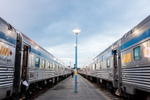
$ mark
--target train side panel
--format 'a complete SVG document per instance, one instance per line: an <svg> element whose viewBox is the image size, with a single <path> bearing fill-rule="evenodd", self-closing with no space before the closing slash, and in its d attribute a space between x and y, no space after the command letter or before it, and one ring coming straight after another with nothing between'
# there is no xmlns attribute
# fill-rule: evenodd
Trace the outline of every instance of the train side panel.
<svg viewBox="0 0 150 100"><path fill-rule="evenodd" d="M148 21L145 23L137 29L131 34L128 34L127 37L126 36L124 41L122 37L122 44L121 49L122 49L121 53L122 63L122 70L121 68L122 76L122 87L123 91L124 91L130 94L134 95L136 92L136 90L140 90L148 92L150 91L150 66L150 58L149 54L150 42L150 18L149 16L146 20Z"/></svg>
<svg viewBox="0 0 150 100"><path fill-rule="evenodd" d="M17 34L15 33L15 29L9 24L2 19L0 17L0 99L2 99L8 96L11 96L13 92L13 83L15 67L14 64L15 66L15 62L16 46L16 40Z"/></svg>

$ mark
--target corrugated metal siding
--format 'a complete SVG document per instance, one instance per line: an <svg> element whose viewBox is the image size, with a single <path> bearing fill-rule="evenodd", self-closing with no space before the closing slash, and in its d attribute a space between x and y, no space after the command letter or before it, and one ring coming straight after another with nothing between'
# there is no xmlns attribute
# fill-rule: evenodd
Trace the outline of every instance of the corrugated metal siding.
<svg viewBox="0 0 150 100"><path fill-rule="evenodd" d="M14 68L12 67L2 67L1 65L0 70L0 88L9 87L13 86L14 72Z"/></svg>
<svg viewBox="0 0 150 100"><path fill-rule="evenodd" d="M123 67L122 70L122 82L125 83L132 85L133 85L143 88L147 88L145 89L150 88L150 66L146 66L144 67Z"/></svg>

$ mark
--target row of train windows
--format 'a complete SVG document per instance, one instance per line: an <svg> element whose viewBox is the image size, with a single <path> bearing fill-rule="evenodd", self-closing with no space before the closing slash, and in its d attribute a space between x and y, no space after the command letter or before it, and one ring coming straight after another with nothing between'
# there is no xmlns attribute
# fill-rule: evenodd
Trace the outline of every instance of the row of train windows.
<svg viewBox="0 0 150 100"><path fill-rule="evenodd" d="M53 63L49 62L48 61L47 66L48 69L57 69L57 65L55 63L54 66L55 64L54 68L53 67ZM40 67L40 58L36 57L35 62L35 67L38 68ZM46 68L46 60L42 60L42 68ZM60 68L58 65L58 70Z"/></svg>
<svg viewBox="0 0 150 100"><path fill-rule="evenodd" d="M133 49L134 55L134 59L137 60L141 59L141 50L140 46L138 47L137 47ZM108 59L107 58L106 63L107 68L110 68L110 60ZM102 69L102 63L100 61L100 69ZM93 67L92 65L91 68L89 66L89 70L94 68ZM96 70L96 66L95 64L95 68Z"/></svg>
<svg viewBox="0 0 150 100"><path fill-rule="evenodd" d="M110 68L110 60L108 59L107 58L106 63L107 68ZM100 61L100 69L102 69L102 63Z"/></svg>
<svg viewBox="0 0 150 100"><path fill-rule="evenodd" d="M134 59L137 60L141 59L141 50L140 46L138 47L137 47L133 49L134 55ZM110 60L108 59L107 58L106 63L107 68L110 68ZM102 63L100 61L100 69L102 69ZM94 66L91 66L91 69L94 69L92 67ZM96 70L96 66L95 64L95 68ZM90 70L90 67L89 68Z"/></svg>
<svg viewBox="0 0 150 100"><path fill-rule="evenodd" d="M138 47L137 47L133 49L134 55L134 59L137 60L141 59L141 50L140 46ZM108 60L110 59L106 60L106 64L107 68L110 68L110 60ZM100 69L102 69L102 65L100 61Z"/></svg>
<svg viewBox="0 0 150 100"><path fill-rule="evenodd" d="M110 68L110 60L108 59L107 58L106 63L107 68ZM102 69L102 62L100 62L100 69ZM89 70L92 69L93 71L93 67L92 65L90 69L90 67L88 68ZM98 69L96 67L96 63L94 66L95 70Z"/></svg>

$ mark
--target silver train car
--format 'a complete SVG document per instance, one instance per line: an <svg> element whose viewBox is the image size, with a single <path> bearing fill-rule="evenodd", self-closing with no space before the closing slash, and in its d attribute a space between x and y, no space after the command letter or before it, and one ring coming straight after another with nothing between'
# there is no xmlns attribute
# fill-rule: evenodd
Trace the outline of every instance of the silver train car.
<svg viewBox="0 0 150 100"><path fill-rule="evenodd" d="M28 83L29 85L26 90L31 93L37 89L41 88L45 84L54 83L60 79L68 76L71 74L71 70L66 67L65 67L64 63L59 60L50 53L41 47L22 33L18 31L11 25L1 18L0 19L0 99L5 99L3 98L9 97L13 95L18 95L21 91L21 84L22 74L25 74L25 79ZM21 71L23 70L27 70L25 72Z"/></svg>
<svg viewBox="0 0 150 100"><path fill-rule="evenodd" d="M128 32L121 38L114 43L101 53L93 59L81 69L79 71L80 74L85 76L91 79L96 79L97 82L103 83L107 84L107 87L115 90L117 95L126 95L131 98L131 97L136 96L143 96L143 100L146 98L148 99L146 100L150 100L150 15L136 26Z"/></svg>

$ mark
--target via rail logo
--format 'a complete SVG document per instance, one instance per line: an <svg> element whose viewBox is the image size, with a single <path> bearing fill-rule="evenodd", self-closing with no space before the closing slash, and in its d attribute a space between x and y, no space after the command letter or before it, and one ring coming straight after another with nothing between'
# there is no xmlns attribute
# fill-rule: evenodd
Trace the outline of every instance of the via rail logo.
<svg viewBox="0 0 150 100"><path fill-rule="evenodd" d="M11 52L13 51L8 48L4 46L1 46L0 49L0 53L1 57L0 55L0 60L11 62L11 57L13 53Z"/></svg>
<svg viewBox="0 0 150 100"><path fill-rule="evenodd" d="M146 58L144 57L149 58L150 58L150 47L144 47L143 50L143 58Z"/></svg>

